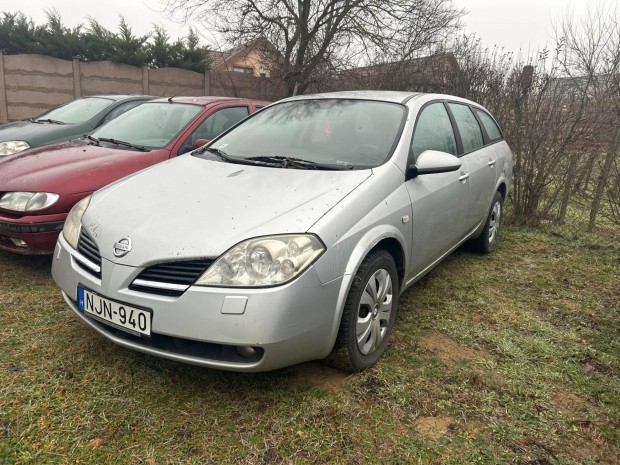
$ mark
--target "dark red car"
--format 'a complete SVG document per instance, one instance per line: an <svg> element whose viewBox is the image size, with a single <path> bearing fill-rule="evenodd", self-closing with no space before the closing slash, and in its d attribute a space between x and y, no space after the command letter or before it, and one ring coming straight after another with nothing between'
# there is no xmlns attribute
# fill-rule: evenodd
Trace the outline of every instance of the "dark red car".
<svg viewBox="0 0 620 465"><path fill-rule="evenodd" d="M269 102L219 97L175 97L154 100L138 106L81 139L29 150L0 159L0 249L25 254L49 254L53 252L56 240L71 207L78 201L102 187L130 174L197 148L228 129Z"/></svg>

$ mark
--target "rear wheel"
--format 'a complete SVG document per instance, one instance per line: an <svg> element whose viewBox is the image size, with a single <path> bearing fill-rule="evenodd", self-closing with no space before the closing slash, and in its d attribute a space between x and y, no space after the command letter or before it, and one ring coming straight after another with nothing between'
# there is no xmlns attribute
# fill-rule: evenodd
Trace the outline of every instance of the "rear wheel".
<svg viewBox="0 0 620 465"><path fill-rule="evenodd" d="M327 360L331 364L347 371L359 372L375 364L384 352L395 321L399 291L399 284L396 266L393 257L385 250L374 250L369 253L362 263L353 280L345 305L335 346Z"/></svg>
<svg viewBox="0 0 620 465"><path fill-rule="evenodd" d="M471 245L473 250L480 253L490 253L494 251L497 246L502 214L503 212L503 197L500 192L496 192L482 232L479 237L471 241Z"/></svg>

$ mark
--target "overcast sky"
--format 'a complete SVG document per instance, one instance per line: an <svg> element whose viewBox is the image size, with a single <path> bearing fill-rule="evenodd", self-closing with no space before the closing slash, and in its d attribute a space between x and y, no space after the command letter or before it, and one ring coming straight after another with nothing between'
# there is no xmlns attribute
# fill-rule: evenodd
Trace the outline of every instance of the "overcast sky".
<svg viewBox="0 0 620 465"><path fill-rule="evenodd" d="M488 46L496 45L510 51L516 52L520 49L533 51L541 48L547 43L551 44L553 39L553 24L561 19L568 8L577 16L583 15L588 4L594 4L603 0L453 0L457 6L468 10L469 14L464 19L467 32L476 34ZM170 21L164 18L161 12L162 8L160 0L104 0L95 2L91 0L0 0L0 10L14 12L18 10L23 12L38 24L45 22L45 9L54 8L59 12L65 25L72 26L82 23L86 23L89 16L96 18L101 24L109 29L115 30L118 23L119 15L123 15L135 34L146 34L151 30L153 24L163 25L173 39L187 34L188 26ZM612 3L619 0L606 0ZM200 31L199 25L194 25Z"/></svg>
<svg viewBox="0 0 620 465"><path fill-rule="evenodd" d="M575 18L583 17L587 10L587 6L593 7L600 3L605 3L605 0L454 0L455 4L469 11L462 21L466 24L466 32L475 33L488 46L496 45L510 51L516 52L521 49L526 52L540 50L547 44L554 45L554 26L564 17L567 12L572 12ZM616 0L607 0L607 4L613 4Z"/></svg>

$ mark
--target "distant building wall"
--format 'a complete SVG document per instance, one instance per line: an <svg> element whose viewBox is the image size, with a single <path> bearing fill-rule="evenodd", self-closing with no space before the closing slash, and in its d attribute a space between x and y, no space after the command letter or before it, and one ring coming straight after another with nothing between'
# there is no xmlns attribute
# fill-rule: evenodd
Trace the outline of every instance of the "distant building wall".
<svg viewBox="0 0 620 465"><path fill-rule="evenodd" d="M265 66L265 61L259 51L251 49L238 54L226 60L218 67L218 71L238 72L250 74L256 77L270 77L270 71L269 67Z"/></svg>
<svg viewBox="0 0 620 465"><path fill-rule="evenodd" d="M284 96L283 88L268 78L235 72L215 72L200 73L176 68L152 69L137 67L109 62L81 62L77 59L70 61L39 55L4 55L0 54L0 123L33 117L51 108L79 97L98 94L145 94L158 96L193 95L218 95L270 100L276 100Z"/></svg>

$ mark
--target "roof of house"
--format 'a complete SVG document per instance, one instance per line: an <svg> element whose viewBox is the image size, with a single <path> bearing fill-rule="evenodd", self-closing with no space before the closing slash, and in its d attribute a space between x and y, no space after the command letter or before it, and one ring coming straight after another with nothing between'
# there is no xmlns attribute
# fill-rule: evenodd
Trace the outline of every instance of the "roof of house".
<svg viewBox="0 0 620 465"><path fill-rule="evenodd" d="M212 60L212 69L216 69L228 62L229 62L237 56L246 51L248 47L245 45L235 47L225 51L211 51L210 53Z"/></svg>
<svg viewBox="0 0 620 465"><path fill-rule="evenodd" d="M242 58L248 55L253 50L274 52L276 49L266 38L259 38L238 46L222 51L211 51L210 53L212 60L211 70L217 70L220 68L224 68L226 64L238 58Z"/></svg>

